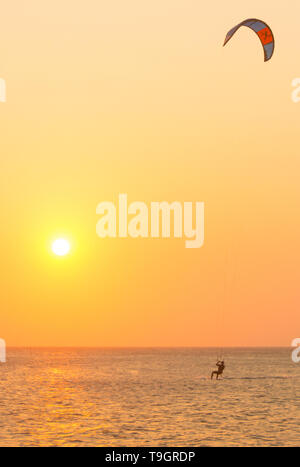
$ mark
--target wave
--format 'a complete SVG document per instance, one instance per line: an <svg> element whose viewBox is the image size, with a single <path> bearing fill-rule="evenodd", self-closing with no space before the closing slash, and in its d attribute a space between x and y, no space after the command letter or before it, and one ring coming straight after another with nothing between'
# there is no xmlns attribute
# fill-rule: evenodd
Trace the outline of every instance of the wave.
<svg viewBox="0 0 300 467"><path fill-rule="evenodd" d="M251 377L225 377L221 379L224 380L275 380L273 379L277 380L294 379L293 377L289 376L261 376L253 377L249 376ZM220 378L219 380L221 380Z"/></svg>

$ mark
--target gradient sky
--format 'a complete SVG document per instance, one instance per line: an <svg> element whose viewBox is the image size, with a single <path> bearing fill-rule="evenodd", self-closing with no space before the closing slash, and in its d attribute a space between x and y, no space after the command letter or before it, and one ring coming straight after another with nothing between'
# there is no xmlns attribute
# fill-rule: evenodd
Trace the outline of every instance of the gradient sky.
<svg viewBox="0 0 300 467"><path fill-rule="evenodd" d="M7 81L7 104L0 104L0 144L1 254L0 335L9 345L152 346L277 345L288 346L300 331L300 250L299 246L300 162L299 139L300 104L291 101L292 79L300 76L300 5L298 0L285 3L233 0L210 2L191 0L113 0L106 2L99 0L12 0L0 9L0 76ZM206 205L206 245L200 250L185 250L183 240L102 240L96 237L96 205L102 201L116 200L119 193L127 193L130 201L204 201ZM240 30L226 48L222 46L227 30L248 17L259 17L269 23L277 39L273 60L266 65L258 38L248 29ZM74 250L68 258L58 259L49 253L50 240L62 235L70 237Z"/></svg>

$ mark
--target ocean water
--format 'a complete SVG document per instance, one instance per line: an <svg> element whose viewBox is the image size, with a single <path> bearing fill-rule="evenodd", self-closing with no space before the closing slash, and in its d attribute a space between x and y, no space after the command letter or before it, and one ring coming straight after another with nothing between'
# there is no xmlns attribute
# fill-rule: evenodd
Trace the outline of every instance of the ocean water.
<svg viewBox="0 0 300 467"><path fill-rule="evenodd" d="M223 379L219 381L210 381L210 374L216 363L217 350L212 349L8 349L8 363L0 365L0 446L168 446L300 446L300 366L291 362L291 349L225 349L226 368Z"/></svg>

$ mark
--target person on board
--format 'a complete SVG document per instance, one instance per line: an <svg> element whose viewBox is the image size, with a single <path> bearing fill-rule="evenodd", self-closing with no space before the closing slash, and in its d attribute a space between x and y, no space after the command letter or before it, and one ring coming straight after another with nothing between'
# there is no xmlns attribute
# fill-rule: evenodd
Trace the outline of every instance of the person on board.
<svg viewBox="0 0 300 467"><path fill-rule="evenodd" d="M212 372L211 377L212 380L215 374L216 375L216 379L219 379L219 376L222 375L225 368L225 364L224 361L218 361L216 364L218 370Z"/></svg>

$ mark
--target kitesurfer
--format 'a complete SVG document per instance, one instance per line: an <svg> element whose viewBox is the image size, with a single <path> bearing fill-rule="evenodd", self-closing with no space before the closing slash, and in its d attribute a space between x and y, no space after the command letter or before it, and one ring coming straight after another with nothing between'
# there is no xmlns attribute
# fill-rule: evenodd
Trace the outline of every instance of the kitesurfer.
<svg viewBox="0 0 300 467"><path fill-rule="evenodd" d="M218 370L212 372L211 377L212 380L215 374L216 375L216 379L219 379L219 376L222 375L225 368L225 364L224 361L218 361L216 364Z"/></svg>

